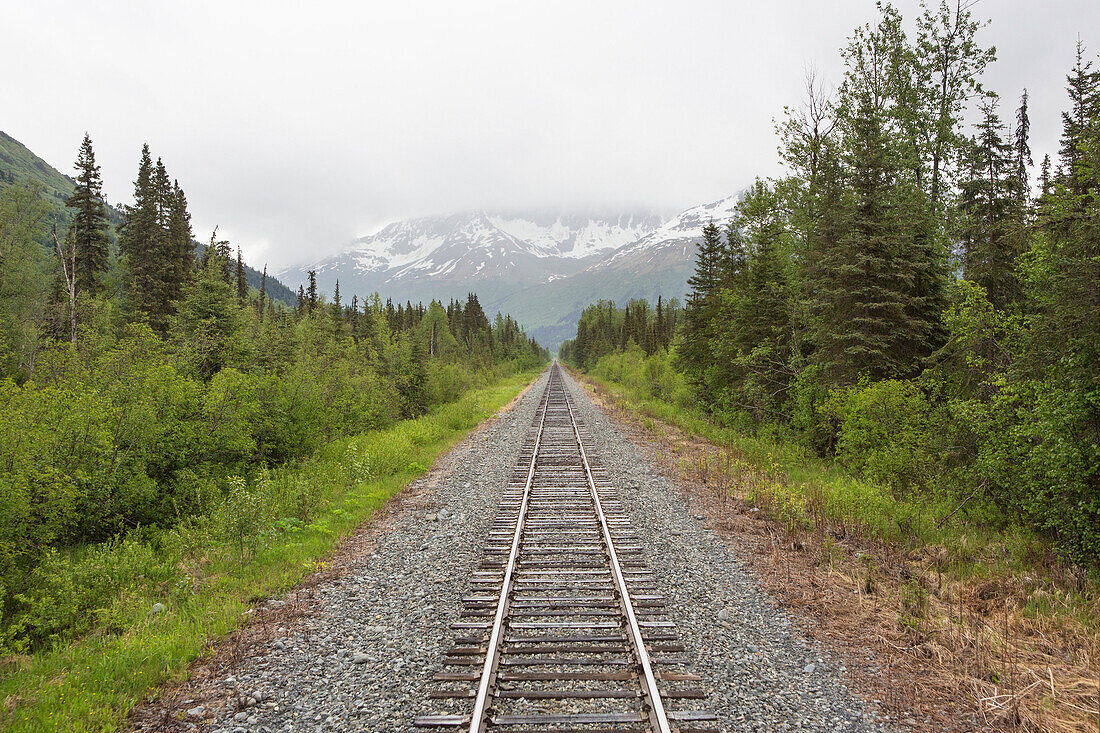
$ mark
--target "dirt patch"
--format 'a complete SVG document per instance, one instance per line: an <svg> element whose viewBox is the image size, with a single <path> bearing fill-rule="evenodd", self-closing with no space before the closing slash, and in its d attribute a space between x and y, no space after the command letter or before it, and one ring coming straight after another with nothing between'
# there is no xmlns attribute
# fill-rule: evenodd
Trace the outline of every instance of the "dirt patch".
<svg viewBox="0 0 1100 733"><path fill-rule="evenodd" d="M1092 712L1097 707L1096 641L1081 637L1080 627L1025 619L1020 607L1029 590L1006 587L1003 579L952 585L938 569L943 548L925 548L915 553L890 544L871 542L859 533L826 521L817 521L815 530L791 525L759 501L750 504L741 497L762 495L758 488L771 477L742 462L738 456L665 423L624 408L611 393L583 375L571 372L595 401L686 497L692 512L705 516L709 527L733 547L767 591L788 610L804 635L828 648L845 665L852 687L868 699L878 701L909 729L923 733L952 733L966 731L1039 731L1083 733L1100 730L1100 713Z"/></svg>

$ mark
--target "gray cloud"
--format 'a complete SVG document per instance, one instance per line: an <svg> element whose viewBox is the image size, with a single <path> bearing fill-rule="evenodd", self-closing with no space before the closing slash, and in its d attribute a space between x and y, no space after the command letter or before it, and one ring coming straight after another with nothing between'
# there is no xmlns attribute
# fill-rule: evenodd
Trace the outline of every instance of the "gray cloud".
<svg viewBox="0 0 1100 733"><path fill-rule="evenodd" d="M772 120L800 97L804 69L810 64L835 83L841 71L837 51L854 26L874 18L871 0L734 2L730 0L558 2L290 2L88 3L59 1L11 4L4 10L10 72L0 90L1 128L67 172L85 129L95 142L111 201L129 200L141 143L147 141L189 194L197 237L205 238L216 223L255 262L281 266L329 253L386 221L413 215L477 207L640 206L674 209L721 197L760 176L778 174ZM974 12L993 21L982 37L997 46L1000 60L985 82L1005 96L1004 117L1009 117L1022 86L1032 93L1033 150L1056 152L1066 76L1078 32L1100 28L1100 6L1091 0L984 0ZM899 2L907 19L916 15L916 2Z"/></svg>

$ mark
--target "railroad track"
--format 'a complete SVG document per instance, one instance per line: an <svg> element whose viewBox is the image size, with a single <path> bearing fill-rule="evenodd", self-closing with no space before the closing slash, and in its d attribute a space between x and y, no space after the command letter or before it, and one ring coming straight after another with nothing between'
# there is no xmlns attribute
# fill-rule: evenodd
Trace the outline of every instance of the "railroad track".
<svg viewBox="0 0 1100 733"><path fill-rule="evenodd" d="M689 663L628 521L608 477L586 443L586 432L566 391L559 365L555 362L524 447L489 532L483 561L470 580L470 593L462 599L461 619L451 625L456 635L432 694L442 712L414 719L416 728L471 731L580 733L590 731L716 733L716 716L697 707L704 695L697 685L700 679L686 668Z"/></svg>

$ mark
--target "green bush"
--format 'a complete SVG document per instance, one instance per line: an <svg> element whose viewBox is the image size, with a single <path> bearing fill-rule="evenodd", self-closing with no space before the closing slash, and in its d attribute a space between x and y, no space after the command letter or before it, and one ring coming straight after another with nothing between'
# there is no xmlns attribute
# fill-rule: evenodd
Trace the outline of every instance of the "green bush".
<svg viewBox="0 0 1100 733"><path fill-rule="evenodd" d="M886 380L834 392L830 409L840 423L836 454L839 461L852 471L859 473L869 480L882 483L901 495L928 489L932 483L936 468L933 437L935 420L931 404L916 385L909 381Z"/></svg>

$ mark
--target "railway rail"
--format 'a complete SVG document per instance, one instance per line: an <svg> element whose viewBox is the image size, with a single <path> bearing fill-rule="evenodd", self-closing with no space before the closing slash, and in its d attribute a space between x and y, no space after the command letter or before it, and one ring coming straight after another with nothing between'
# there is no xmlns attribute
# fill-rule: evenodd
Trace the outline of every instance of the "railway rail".
<svg viewBox="0 0 1100 733"><path fill-rule="evenodd" d="M585 428L574 409L558 365L554 363L527 439L488 534L484 558L469 582L470 592L462 600L461 618L451 625L455 635L432 693L442 712L414 719L418 729L499 733L615 731L637 733L716 733L716 716L698 706L704 697L672 622L609 477L589 447Z"/></svg>

